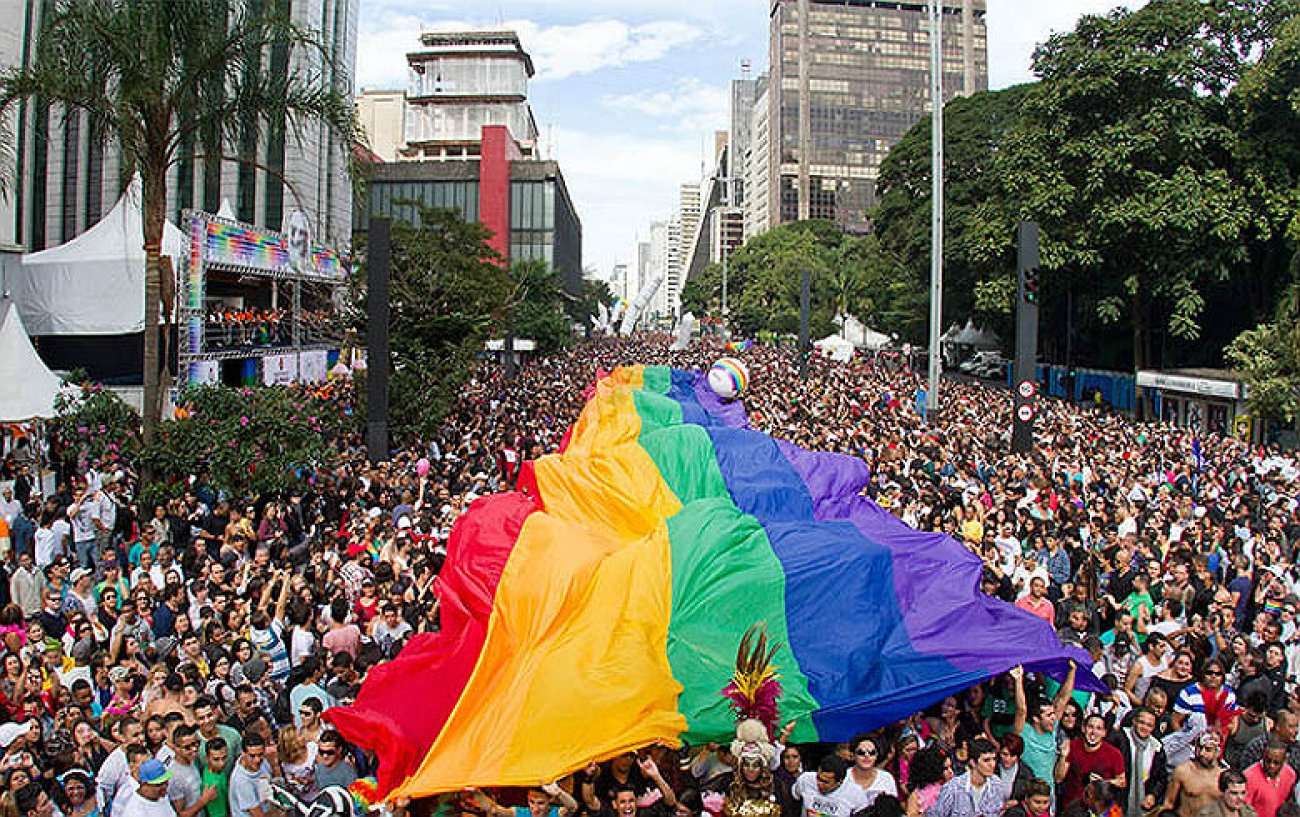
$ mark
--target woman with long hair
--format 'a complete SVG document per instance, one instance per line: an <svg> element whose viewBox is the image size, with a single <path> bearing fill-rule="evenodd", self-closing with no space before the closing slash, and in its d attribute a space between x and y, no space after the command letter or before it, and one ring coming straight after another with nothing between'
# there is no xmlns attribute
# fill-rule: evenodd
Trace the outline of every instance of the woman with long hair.
<svg viewBox="0 0 1300 817"><path fill-rule="evenodd" d="M297 728L289 724L281 729L277 741L278 754L286 786L290 792L303 801L309 802L317 795L314 773L317 751L316 743L306 743Z"/></svg>
<svg viewBox="0 0 1300 817"><path fill-rule="evenodd" d="M918 799L918 804L922 812L930 810L937 800L940 790L953 776L952 760L942 747L933 742L916 752L909 768L909 789Z"/></svg>
<svg viewBox="0 0 1300 817"><path fill-rule="evenodd" d="M761 752L743 751L737 758L738 767L723 803L722 817L779 817L781 809L775 794L773 774L765 757Z"/></svg>

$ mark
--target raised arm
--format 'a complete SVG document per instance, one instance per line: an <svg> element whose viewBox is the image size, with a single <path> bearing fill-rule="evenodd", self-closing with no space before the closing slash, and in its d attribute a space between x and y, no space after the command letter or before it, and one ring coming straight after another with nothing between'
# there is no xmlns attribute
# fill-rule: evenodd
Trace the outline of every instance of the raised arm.
<svg viewBox="0 0 1300 817"><path fill-rule="evenodd" d="M1022 733L1026 725L1027 717L1027 703L1024 688L1024 671L1022 666L1018 666L1011 669L1009 673L1013 681L1013 690L1015 709L1014 723L1012 731L1016 734Z"/></svg>
<svg viewBox="0 0 1300 817"><path fill-rule="evenodd" d="M542 783L542 790L547 794L560 802L560 813L566 815L575 813L578 809L578 804L574 797L567 792L556 783Z"/></svg>
<svg viewBox="0 0 1300 817"><path fill-rule="evenodd" d="M675 808L677 804L676 794L663 778L654 760L648 757L639 758L638 762L643 774L654 783L661 793L666 807L670 809Z"/></svg>
<svg viewBox="0 0 1300 817"><path fill-rule="evenodd" d="M1056 713L1058 720L1063 713L1074 689L1077 667L1076 663L1072 660L1069 663L1069 669L1065 679L1055 696L1052 703Z"/></svg>

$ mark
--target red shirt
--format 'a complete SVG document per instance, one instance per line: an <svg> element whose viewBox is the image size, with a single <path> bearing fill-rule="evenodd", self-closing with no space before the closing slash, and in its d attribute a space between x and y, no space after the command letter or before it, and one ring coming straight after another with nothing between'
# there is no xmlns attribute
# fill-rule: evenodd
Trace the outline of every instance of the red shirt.
<svg viewBox="0 0 1300 817"><path fill-rule="evenodd" d="M1083 790L1093 773L1106 780L1115 779L1124 774L1125 766L1123 757L1117 748L1103 741L1094 751L1087 751L1084 742L1081 738L1071 739L1068 760L1069 767L1065 778L1060 785L1058 793L1058 805L1066 805L1082 797Z"/></svg>
<svg viewBox="0 0 1300 817"><path fill-rule="evenodd" d="M1256 810L1258 817L1274 817L1281 804L1286 801L1296 782L1297 774L1285 761L1277 778L1272 780L1266 777L1261 762L1257 762L1244 771L1247 785L1247 793L1246 802Z"/></svg>

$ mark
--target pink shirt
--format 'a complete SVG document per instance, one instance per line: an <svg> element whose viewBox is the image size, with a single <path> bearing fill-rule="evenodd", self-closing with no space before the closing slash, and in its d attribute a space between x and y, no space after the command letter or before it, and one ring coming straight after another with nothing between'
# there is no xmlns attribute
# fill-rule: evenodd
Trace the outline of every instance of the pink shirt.
<svg viewBox="0 0 1300 817"><path fill-rule="evenodd" d="M360 644L361 632L355 624L348 624L340 628L330 628L322 638L322 645L333 655L344 651L356 659Z"/></svg>
<svg viewBox="0 0 1300 817"><path fill-rule="evenodd" d="M1280 805L1286 801L1296 782L1297 774L1285 761L1277 778L1272 780L1266 777L1261 762L1257 762L1244 771L1247 784L1247 803L1256 810L1258 817L1275 817Z"/></svg>
<svg viewBox="0 0 1300 817"><path fill-rule="evenodd" d="M1041 618L1050 624L1054 624L1055 617L1053 604L1044 597L1039 603L1035 604L1032 595L1025 595L1015 603L1015 606Z"/></svg>

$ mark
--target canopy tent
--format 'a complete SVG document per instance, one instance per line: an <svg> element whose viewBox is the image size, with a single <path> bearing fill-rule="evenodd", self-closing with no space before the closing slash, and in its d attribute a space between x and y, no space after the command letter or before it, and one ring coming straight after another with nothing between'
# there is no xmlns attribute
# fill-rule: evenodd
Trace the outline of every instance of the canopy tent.
<svg viewBox="0 0 1300 817"><path fill-rule="evenodd" d="M1000 343L997 337L992 333L984 329L977 329L974 325L972 320L968 320L965 326L951 339L952 343L979 348L998 348Z"/></svg>
<svg viewBox="0 0 1300 817"><path fill-rule="evenodd" d="M873 351L878 351L887 347L895 340L890 336L872 329L853 316L840 316L836 321L841 327L840 334L856 347Z"/></svg>
<svg viewBox="0 0 1300 817"><path fill-rule="evenodd" d="M37 418L49 418L55 416L54 403L61 386L60 379L46 367L37 354L24 327L19 311L9 298L0 299L0 382L11 385L0 393L0 423L22 422Z"/></svg>
<svg viewBox="0 0 1300 817"><path fill-rule="evenodd" d="M107 215L83 233L65 244L23 256L21 269L15 270L8 284L11 297L22 314L26 328L33 335L122 335L144 331L145 262L141 208L141 183L137 176ZM168 221L164 224L163 251L177 263L183 256L187 237Z"/></svg>
<svg viewBox="0 0 1300 817"><path fill-rule="evenodd" d="M851 359L855 350L854 344L845 338L837 335L830 335L814 343L815 347L824 355L834 360L843 362Z"/></svg>

